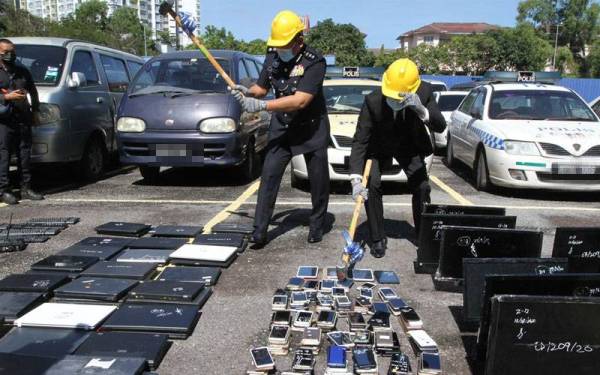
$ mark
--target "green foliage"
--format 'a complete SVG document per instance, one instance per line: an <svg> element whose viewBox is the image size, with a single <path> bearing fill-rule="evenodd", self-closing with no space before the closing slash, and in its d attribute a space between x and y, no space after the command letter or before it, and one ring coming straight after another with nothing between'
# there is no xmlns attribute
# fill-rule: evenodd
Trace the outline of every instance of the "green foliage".
<svg viewBox="0 0 600 375"><path fill-rule="evenodd" d="M600 40L596 40L596 42L591 46L590 51L588 58L588 65L590 76L596 78L600 78Z"/></svg>
<svg viewBox="0 0 600 375"><path fill-rule="evenodd" d="M353 24L337 24L331 18L318 22L317 26L311 29L306 38L307 43L314 48L325 54L332 54L336 56L336 64L343 66L372 66L375 61L375 57L366 47L365 36Z"/></svg>
<svg viewBox="0 0 600 375"><path fill-rule="evenodd" d="M498 62L499 68L513 70L529 70L538 71L543 70L552 56L553 49L549 42L537 35L534 29L531 25L521 24L515 28L509 29L505 29L489 32L496 40L499 46L499 52L500 54Z"/></svg>

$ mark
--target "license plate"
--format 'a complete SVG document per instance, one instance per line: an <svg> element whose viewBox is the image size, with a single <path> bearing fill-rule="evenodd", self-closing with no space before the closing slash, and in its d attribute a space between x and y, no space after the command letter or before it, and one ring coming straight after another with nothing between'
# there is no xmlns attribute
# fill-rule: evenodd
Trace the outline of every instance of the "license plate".
<svg viewBox="0 0 600 375"><path fill-rule="evenodd" d="M595 165L583 164L552 164L552 174L573 175L591 175L600 174L600 166Z"/></svg>
<svg viewBox="0 0 600 375"><path fill-rule="evenodd" d="M156 157L184 157L188 156L188 152L187 148L185 144L156 144Z"/></svg>

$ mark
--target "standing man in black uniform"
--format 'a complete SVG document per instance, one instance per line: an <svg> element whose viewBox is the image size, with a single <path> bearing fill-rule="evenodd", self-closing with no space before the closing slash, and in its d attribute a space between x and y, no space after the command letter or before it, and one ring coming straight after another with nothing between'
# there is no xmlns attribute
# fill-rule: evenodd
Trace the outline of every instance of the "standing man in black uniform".
<svg viewBox="0 0 600 375"><path fill-rule="evenodd" d="M41 200L44 196L32 190L30 185L31 181L30 160L32 142L31 129L34 119L34 113L39 109L39 101L37 92L34 82L30 73L24 66L16 64L15 45L9 39L0 39L0 171L0 191L2 202L15 205L18 201L10 190L9 171L11 151L16 151L20 173L21 193L21 199Z"/></svg>
<svg viewBox="0 0 600 375"><path fill-rule="evenodd" d="M329 140L329 125L322 87L326 69L326 62L321 54L304 44L303 32L304 24L297 14L290 11L282 11L273 19L271 35L268 41L269 50L257 83L248 89L240 85L232 88L232 92L241 104L244 110L251 113L263 110L273 112L269 133L269 143L263 168L254 222L255 230L252 239L257 249L267 244L267 231L273 212L282 177L289 162L294 155L304 154L307 164L313 209L310 217L309 244L322 241L324 221L327 210L329 197L329 174L327 156L327 148ZM273 88L276 99L266 101L261 99Z"/></svg>
<svg viewBox="0 0 600 375"><path fill-rule="evenodd" d="M350 158L353 198L357 199L360 194L367 199L365 203L371 239L371 254L376 258L384 257L387 246L387 239L384 230L384 223L381 181L381 171L391 166L394 158L407 175L409 189L412 194L412 207L415 230L418 235L423 204L430 201L430 185L424 158L434 153L426 126L432 131L441 132L445 129L446 123L432 94L432 89L429 83L421 81L416 64L408 59L399 59L386 70L383 77L381 90L374 91L366 97L359 118L355 134ZM367 159L374 159L367 191L362 184L362 172Z"/></svg>

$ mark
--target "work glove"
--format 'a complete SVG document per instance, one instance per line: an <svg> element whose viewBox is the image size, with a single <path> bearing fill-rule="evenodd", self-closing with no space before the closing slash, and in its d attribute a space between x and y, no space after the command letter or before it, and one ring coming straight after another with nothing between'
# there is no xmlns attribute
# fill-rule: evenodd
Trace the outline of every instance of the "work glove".
<svg viewBox="0 0 600 375"><path fill-rule="evenodd" d="M429 112L427 108L422 104L420 99L417 94L411 93L406 96L405 101L405 106L413 110L421 120L425 122L429 120Z"/></svg>
<svg viewBox="0 0 600 375"><path fill-rule="evenodd" d="M355 201L357 200L359 196L362 196L364 200L368 200L368 189L363 186L361 178L354 178L351 180L352 188L352 196Z"/></svg>
<svg viewBox="0 0 600 375"><path fill-rule="evenodd" d="M247 96L249 91L249 89L242 85L237 84L233 87L228 86L228 91L240 102L242 101L243 97Z"/></svg>
<svg viewBox="0 0 600 375"><path fill-rule="evenodd" d="M255 99L257 98L246 97L242 95L241 97L235 97L241 105L244 111L250 113L256 113L267 109L267 102L263 100Z"/></svg>

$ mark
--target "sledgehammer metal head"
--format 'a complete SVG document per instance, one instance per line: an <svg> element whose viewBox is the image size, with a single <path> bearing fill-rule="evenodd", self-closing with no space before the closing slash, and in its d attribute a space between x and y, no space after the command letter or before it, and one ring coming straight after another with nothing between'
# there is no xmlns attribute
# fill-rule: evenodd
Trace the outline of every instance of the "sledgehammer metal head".
<svg viewBox="0 0 600 375"><path fill-rule="evenodd" d="M348 277L352 277L350 274L356 263L363 259L365 251L364 247L365 243L363 242L358 243L353 241L352 237L348 231L342 231L342 235L346 243L343 250L342 261L343 259L343 265L337 267L337 276L339 281L343 281Z"/></svg>
<svg viewBox="0 0 600 375"><path fill-rule="evenodd" d="M159 14L165 16L171 11L173 11L173 8L175 0L166 0L161 3L159 9Z"/></svg>

